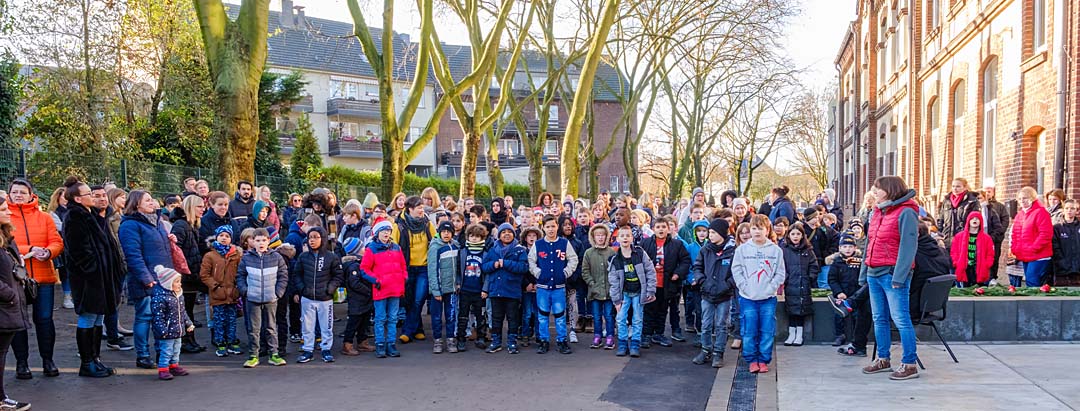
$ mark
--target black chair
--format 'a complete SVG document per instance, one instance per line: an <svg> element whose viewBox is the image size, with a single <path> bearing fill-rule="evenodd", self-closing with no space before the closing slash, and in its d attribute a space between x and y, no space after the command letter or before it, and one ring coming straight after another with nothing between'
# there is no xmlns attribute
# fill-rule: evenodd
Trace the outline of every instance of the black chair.
<svg viewBox="0 0 1080 411"><path fill-rule="evenodd" d="M951 348L941 334L936 322L945 320L946 316L949 293L955 282L955 275L947 274L929 278L922 289L919 304L921 314L918 319L912 319L913 326L930 326L943 344L953 360L958 363L957 359ZM921 358L917 358L918 365L925 370ZM874 344L874 353L872 358L876 358L877 340ZM897 330L893 324L890 331Z"/></svg>

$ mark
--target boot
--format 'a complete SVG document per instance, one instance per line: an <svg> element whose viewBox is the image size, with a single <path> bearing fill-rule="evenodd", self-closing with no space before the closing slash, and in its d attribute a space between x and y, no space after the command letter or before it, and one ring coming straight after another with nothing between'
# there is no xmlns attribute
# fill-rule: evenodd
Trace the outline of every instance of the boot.
<svg viewBox="0 0 1080 411"><path fill-rule="evenodd" d="M449 338L446 344L446 348L449 353L457 353L458 351L457 343L456 338Z"/></svg>
<svg viewBox="0 0 1080 411"><path fill-rule="evenodd" d="M439 354L443 353L444 349L444 340L441 338L436 338L435 340L434 338L433 354Z"/></svg>
<svg viewBox="0 0 1080 411"><path fill-rule="evenodd" d="M715 351L712 355L712 361L711 366L714 368L723 368L723 352Z"/></svg>
<svg viewBox="0 0 1080 411"><path fill-rule="evenodd" d="M697 356L692 359L693 364L701 365L706 362L711 360L712 356L710 352L706 350L701 350Z"/></svg>
<svg viewBox="0 0 1080 411"><path fill-rule="evenodd" d="M396 347L396 343L392 342L388 344L387 349L387 354L391 357L400 357L400 353Z"/></svg>
<svg viewBox="0 0 1080 411"><path fill-rule="evenodd" d="M792 326L788 326L788 336L784 343L784 346L791 346L793 343L795 339L796 335L796 327Z"/></svg>
<svg viewBox="0 0 1080 411"><path fill-rule="evenodd" d="M642 339L639 343L640 348L648 349L651 348L651 342L650 344L651 336L642 335Z"/></svg>
<svg viewBox="0 0 1080 411"><path fill-rule="evenodd" d="M625 357L628 353L628 344L627 340L618 340L617 347L616 356L621 357Z"/></svg>
<svg viewBox="0 0 1080 411"><path fill-rule="evenodd" d="M803 333L804 327L800 326L795 328L797 329L796 330L795 337L791 345L796 346L802 346L803 344Z"/></svg>
<svg viewBox="0 0 1080 411"><path fill-rule="evenodd" d="M517 338L515 334L509 334L507 338L507 350L509 354L518 354L519 352L517 342Z"/></svg>
<svg viewBox="0 0 1080 411"><path fill-rule="evenodd" d="M492 340L491 344L487 347L486 352L489 353L494 353L502 350L501 339L501 334L492 334Z"/></svg>
<svg viewBox="0 0 1080 411"><path fill-rule="evenodd" d="M376 358L386 358L386 344L382 343L377 343L375 346L375 354Z"/></svg>
<svg viewBox="0 0 1080 411"><path fill-rule="evenodd" d="M95 331L93 335L94 339L92 346L93 354L93 359L96 364L101 368L106 370L110 375L115 375L115 370L111 367L109 367L102 363L100 358L101 344L103 336L102 332L103 326L96 326Z"/></svg>
<svg viewBox="0 0 1080 411"><path fill-rule="evenodd" d="M197 345L194 342L193 333L186 333L182 338L181 353L192 354L200 352Z"/></svg>
<svg viewBox="0 0 1080 411"><path fill-rule="evenodd" d="M358 351L362 353L367 352L374 352L375 348L376 347L372 346L370 340L365 340L360 343L355 345L354 348Z"/></svg>
<svg viewBox="0 0 1080 411"><path fill-rule="evenodd" d="M341 350L341 354L347 356L356 356L360 354L360 352L356 350L352 342L344 342Z"/></svg>
<svg viewBox="0 0 1080 411"><path fill-rule="evenodd" d="M51 358L42 360L43 374L47 377L56 377L60 375L59 371L55 365L55 364Z"/></svg>
<svg viewBox="0 0 1080 411"><path fill-rule="evenodd" d="M77 328L76 333L77 348L79 353L81 364L79 372L79 376L98 378L109 377L108 371L99 367L94 361L92 344L94 340L93 333L97 331L95 328Z"/></svg>
<svg viewBox="0 0 1080 411"><path fill-rule="evenodd" d="M631 340L630 343L629 353L631 357L636 358L640 357L641 341L639 340Z"/></svg>
<svg viewBox="0 0 1080 411"><path fill-rule="evenodd" d="M29 367L27 360L17 360L16 378L22 380L27 380L32 379L32 374Z"/></svg>
<svg viewBox="0 0 1080 411"><path fill-rule="evenodd" d="M537 343L537 351L536 349L537 354L546 354L549 350L549 341L539 340Z"/></svg>

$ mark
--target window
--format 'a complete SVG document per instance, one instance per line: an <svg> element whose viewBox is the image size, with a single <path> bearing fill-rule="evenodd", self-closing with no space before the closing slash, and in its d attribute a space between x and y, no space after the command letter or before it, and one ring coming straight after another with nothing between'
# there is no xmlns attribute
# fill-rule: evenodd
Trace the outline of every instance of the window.
<svg viewBox="0 0 1080 411"><path fill-rule="evenodd" d="M553 104L549 106L548 113L548 121L547 119L549 125L557 125L559 122L559 109L558 105ZM542 110L538 109L535 113L537 121L541 120Z"/></svg>
<svg viewBox="0 0 1080 411"><path fill-rule="evenodd" d="M614 176L610 176L609 192L616 193L620 192L619 187L620 187L619 180L619 176L618 176L612 175Z"/></svg>
<svg viewBox="0 0 1080 411"><path fill-rule="evenodd" d="M338 80L330 80L330 90L332 98L360 98L360 85L356 83Z"/></svg>
<svg viewBox="0 0 1080 411"><path fill-rule="evenodd" d="M983 80L983 119L982 142L983 146L982 161L982 178L991 178L995 176L996 109L997 97L997 62L995 58L987 65L982 74Z"/></svg>
<svg viewBox="0 0 1080 411"><path fill-rule="evenodd" d="M520 144L519 140L511 139L500 139L497 144L497 150L500 155L510 156L512 157L521 155Z"/></svg>
<svg viewBox="0 0 1080 411"><path fill-rule="evenodd" d="M416 140L420 138L423 133L422 128L418 127L411 127L404 141L404 145L409 145L413 144Z"/></svg>
<svg viewBox="0 0 1080 411"><path fill-rule="evenodd" d="M466 112L470 115L474 114L475 103L471 102L465 102L463 104ZM456 109L455 111L451 106L450 112L451 116L451 120L455 121L459 120Z"/></svg>
<svg viewBox="0 0 1080 411"><path fill-rule="evenodd" d="M559 155L559 144L558 140L554 140L549 139L546 142L544 149L544 156L555 156Z"/></svg>
<svg viewBox="0 0 1080 411"><path fill-rule="evenodd" d="M1046 4L1045 0L1033 0L1033 17L1032 24L1033 28L1032 35L1032 45L1035 50L1038 50L1046 47Z"/></svg>
<svg viewBox="0 0 1080 411"><path fill-rule="evenodd" d="M531 77L531 84L532 90L537 90L545 86L545 84L548 80L547 74L530 73Z"/></svg>
<svg viewBox="0 0 1080 411"><path fill-rule="evenodd" d="M329 133L331 140L352 140L361 135L359 123L339 122L331 121L329 124Z"/></svg>
<svg viewBox="0 0 1080 411"><path fill-rule="evenodd" d="M900 32L900 23L897 17L896 11L894 8L893 13L894 27L895 31L890 35L891 39L891 71L895 72L899 66L900 54L899 46Z"/></svg>
<svg viewBox="0 0 1080 411"><path fill-rule="evenodd" d="M940 0L926 0L926 32L928 33L936 29L940 26L940 6L941 8Z"/></svg>
<svg viewBox="0 0 1080 411"><path fill-rule="evenodd" d="M403 106L408 103L407 102L411 91L411 87L405 87L402 91L401 101ZM424 109L425 107L426 96L422 93L417 108Z"/></svg>
<svg viewBox="0 0 1080 411"><path fill-rule="evenodd" d="M1046 191L1045 179L1046 171L1046 154L1047 144L1046 140L1047 134L1044 129L1038 134L1037 138L1036 160L1035 164L1036 172L1036 184L1034 188L1040 193L1045 193Z"/></svg>
<svg viewBox="0 0 1080 411"><path fill-rule="evenodd" d="M966 82L961 80L954 88L951 98L953 121L952 125L953 129L951 136L953 143L952 163L954 172L952 178L962 177L964 151L964 114L966 110Z"/></svg>
<svg viewBox="0 0 1080 411"><path fill-rule="evenodd" d="M464 143L463 139L454 139L452 142L452 152L458 153L462 153L464 150Z"/></svg>
<svg viewBox="0 0 1080 411"><path fill-rule="evenodd" d="M935 177L936 173L936 169L935 165L937 161L934 156L935 150L935 146L940 139L940 135L938 129L940 125L939 100L935 97L931 103L927 111L927 124L929 128L929 141L925 142L926 152L926 161L929 166L928 180L930 184L928 184L932 192L936 192L936 186L937 180Z"/></svg>
<svg viewBox="0 0 1080 411"><path fill-rule="evenodd" d="M878 81L877 88L885 84L885 80L887 76L887 71L886 58L887 54L885 49L887 30L887 21L883 18L881 21L878 34L879 45L878 54Z"/></svg>

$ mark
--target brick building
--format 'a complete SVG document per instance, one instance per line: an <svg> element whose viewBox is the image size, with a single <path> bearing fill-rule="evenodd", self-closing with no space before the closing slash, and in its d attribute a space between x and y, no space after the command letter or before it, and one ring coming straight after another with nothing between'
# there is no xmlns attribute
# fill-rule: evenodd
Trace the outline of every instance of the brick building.
<svg viewBox="0 0 1080 411"><path fill-rule="evenodd" d="M856 7L857 19L850 24L835 60L839 79L836 110L837 123L832 155L836 165L832 181L845 205L855 208L875 178L882 175L900 175L914 187L925 204L936 207L954 177L964 177L977 188L990 178L997 182L999 199L1011 199L1022 186L1032 186L1042 193L1060 186L1073 196L1080 187L1080 146L1071 137L1080 132L1079 103L1067 99L1080 89L1080 76L1075 65L1080 55L1080 5L1061 0L860 0Z"/></svg>

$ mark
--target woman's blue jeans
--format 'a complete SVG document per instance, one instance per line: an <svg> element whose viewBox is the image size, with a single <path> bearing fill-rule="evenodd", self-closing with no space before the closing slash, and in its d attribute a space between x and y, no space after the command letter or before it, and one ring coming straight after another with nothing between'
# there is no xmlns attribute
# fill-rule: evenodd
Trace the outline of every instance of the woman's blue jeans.
<svg viewBox="0 0 1080 411"><path fill-rule="evenodd" d="M869 286L875 337L878 358L890 359L891 337L890 319L896 326L899 332L903 353L901 361L904 364L916 364L917 358L915 332L910 317L909 308L910 278L901 288L893 288L892 273L874 277L869 275L866 280Z"/></svg>

